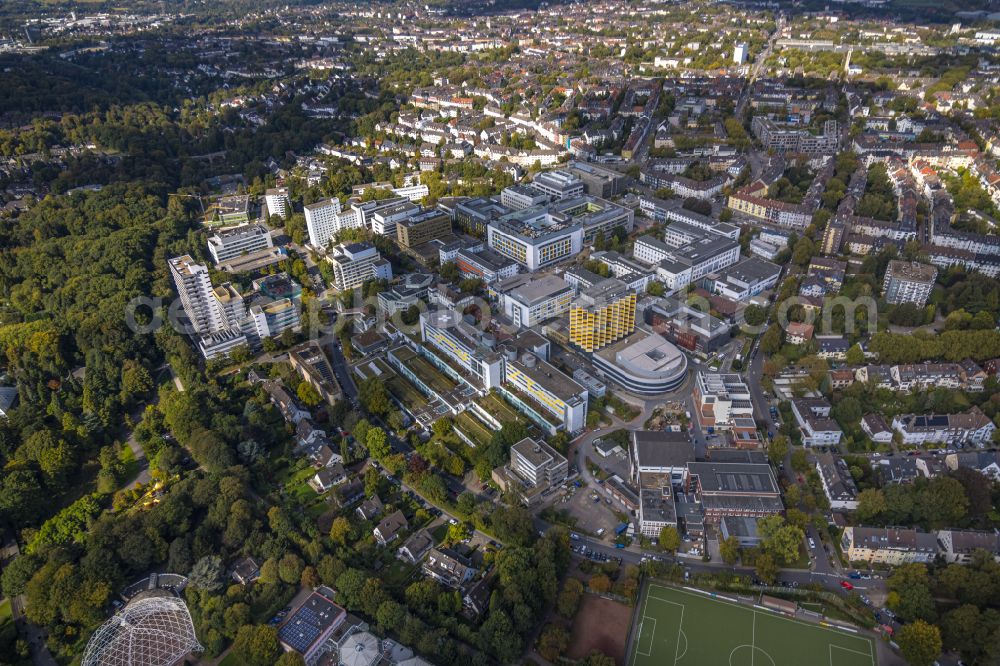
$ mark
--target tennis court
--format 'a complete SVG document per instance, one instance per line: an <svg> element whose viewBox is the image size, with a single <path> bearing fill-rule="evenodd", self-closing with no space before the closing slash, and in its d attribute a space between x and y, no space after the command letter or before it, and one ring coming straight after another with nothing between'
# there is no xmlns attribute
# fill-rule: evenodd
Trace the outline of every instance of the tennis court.
<svg viewBox="0 0 1000 666"><path fill-rule="evenodd" d="M710 664L718 666L876 666L875 647L872 640L866 636L798 620L769 611L677 588L649 584L639 602L628 666L698 666Z"/></svg>

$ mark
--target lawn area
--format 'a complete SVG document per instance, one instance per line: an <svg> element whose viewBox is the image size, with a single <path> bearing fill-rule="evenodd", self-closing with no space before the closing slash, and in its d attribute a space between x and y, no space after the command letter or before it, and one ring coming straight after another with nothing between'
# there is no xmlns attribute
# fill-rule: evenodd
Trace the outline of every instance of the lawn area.
<svg viewBox="0 0 1000 666"><path fill-rule="evenodd" d="M403 377L396 375L387 381L386 385L389 391L406 407L412 411L421 407L427 404L427 399L419 390Z"/></svg>
<svg viewBox="0 0 1000 666"><path fill-rule="evenodd" d="M315 475L316 470L311 467L307 467L290 476L288 480L285 484L285 492L299 503L305 505L315 500L317 494L307 483L310 478Z"/></svg>
<svg viewBox="0 0 1000 666"><path fill-rule="evenodd" d="M490 442L492 438L492 432L476 418L467 411L463 411L454 418L454 424L461 432L480 445L484 445Z"/></svg>
<svg viewBox="0 0 1000 666"><path fill-rule="evenodd" d="M840 666L876 666L875 645L869 637L795 619L776 613L695 592L653 583L646 587L638 604L632 641L627 666L644 666L720 664L734 666L795 666L801 664Z"/></svg>
<svg viewBox="0 0 1000 666"><path fill-rule="evenodd" d="M498 419L501 423L510 421L521 422L525 422L524 417L511 406L502 398L491 391L485 396L477 400L477 403L484 408L487 413L491 414Z"/></svg>
<svg viewBox="0 0 1000 666"><path fill-rule="evenodd" d="M379 572L380 577L385 581L388 586L395 587L403 587L408 583L417 565L409 565L393 557L390 563Z"/></svg>
<svg viewBox="0 0 1000 666"><path fill-rule="evenodd" d="M404 363L410 370L428 386L438 394L441 395L456 389L457 383L433 366L425 359L419 356L415 355Z"/></svg>

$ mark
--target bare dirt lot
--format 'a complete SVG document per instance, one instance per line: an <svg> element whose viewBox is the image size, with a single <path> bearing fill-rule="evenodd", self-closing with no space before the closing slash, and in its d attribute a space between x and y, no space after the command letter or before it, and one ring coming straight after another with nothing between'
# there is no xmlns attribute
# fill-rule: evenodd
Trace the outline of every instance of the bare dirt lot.
<svg viewBox="0 0 1000 666"><path fill-rule="evenodd" d="M582 659L594 650L599 650L605 654L614 658L617 666L624 666L627 636L632 616L632 607L590 594L584 594L580 607L575 617L572 629L572 638L567 656L573 659Z"/></svg>

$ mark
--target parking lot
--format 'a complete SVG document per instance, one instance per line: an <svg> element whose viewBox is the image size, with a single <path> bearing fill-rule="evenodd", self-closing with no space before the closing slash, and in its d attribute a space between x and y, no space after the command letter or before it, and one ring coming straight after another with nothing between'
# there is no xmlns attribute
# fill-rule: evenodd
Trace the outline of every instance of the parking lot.
<svg viewBox="0 0 1000 666"><path fill-rule="evenodd" d="M554 503L553 507L558 510L564 510L577 520L576 528L580 531L609 542L613 541L614 529L620 522L613 512L613 507L610 500L600 487L581 483L581 488L576 488L572 483L564 493L565 501L561 498Z"/></svg>

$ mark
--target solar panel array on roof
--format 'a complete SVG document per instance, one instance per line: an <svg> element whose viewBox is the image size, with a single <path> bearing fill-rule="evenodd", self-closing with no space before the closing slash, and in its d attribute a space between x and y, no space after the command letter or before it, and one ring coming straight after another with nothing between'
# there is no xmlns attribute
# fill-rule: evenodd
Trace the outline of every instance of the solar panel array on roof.
<svg viewBox="0 0 1000 666"><path fill-rule="evenodd" d="M914 425L918 427L934 427L939 428L948 426L949 420L947 415L919 415L914 418Z"/></svg>
<svg viewBox="0 0 1000 666"><path fill-rule="evenodd" d="M292 615L284 625L279 629L278 636L280 641L304 655L311 648L322 635L338 623L339 618L343 617L345 611L328 599L314 592Z"/></svg>
<svg viewBox="0 0 1000 666"><path fill-rule="evenodd" d="M319 619L317 614L311 608L301 607L289 622L284 625L279 632L279 639L300 653L305 653L318 637L320 633Z"/></svg>

